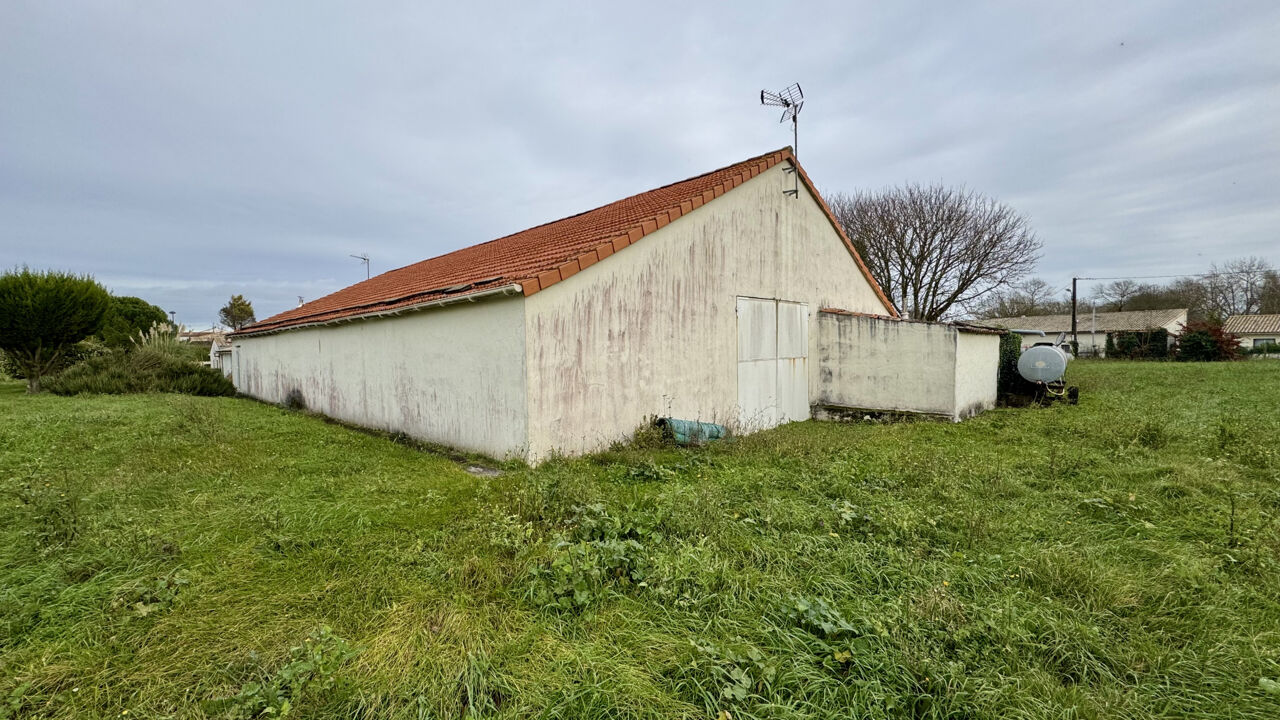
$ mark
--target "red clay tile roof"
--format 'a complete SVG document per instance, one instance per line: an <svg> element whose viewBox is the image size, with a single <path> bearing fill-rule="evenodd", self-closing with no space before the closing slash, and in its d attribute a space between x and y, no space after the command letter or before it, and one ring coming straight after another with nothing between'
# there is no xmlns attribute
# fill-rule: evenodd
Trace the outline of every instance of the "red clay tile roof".
<svg viewBox="0 0 1280 720"><path fill-rule="evenodd" d="M251 325L235 334L242 336L386 313L443 300L459 299L517 284L526 296L562 280L624 248L784 161L798 166L789 147L689 179L635 195L589 211L390 271ZM887 312L897 314L801 167L799 173L884 305Z"/></svg>

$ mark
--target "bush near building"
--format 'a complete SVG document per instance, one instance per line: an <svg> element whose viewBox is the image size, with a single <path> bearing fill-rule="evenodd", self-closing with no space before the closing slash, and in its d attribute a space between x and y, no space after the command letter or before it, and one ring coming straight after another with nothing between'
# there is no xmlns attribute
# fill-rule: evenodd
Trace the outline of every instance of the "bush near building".
<svg viewBox="0 0 1280 720"><path fill-rule="evenodd" d="M1201 321L1185 324L1175 341L1174 354L1175 358L1180 361L1207 362L1236 360L1241 358L1240 340L1232 334L1225 332L1220 324Z"/></svg>
<svg viewBox="0 0 1280 720"><path fill-rule="evenodd" d="M1029 383L1019 374L1017 367L1018 361L1022 351L1021 342L1021 336L1016 333L1008 332L1000 336L999 363L997 389L998 396L1003 402L1012 396L1030 394L1033 390Z"/></svg>
<svg viewBox="0 0 1280 720"><path fill-rule="evenodd" d="M1147 331L1119 331L1108 334L1106 338L1106 354L1108 358L1150 360L1166 360L1170 354L1169 332L1163 328L1155 328Z"/></svg>
<svg viewBox="0 0 1280 720"><path fill-rule="evenodd" d="M139 348L129 352L118 350L90 358L48 379L45 384L46 389L58 395L145 393L149 392L178 393L203 396L234 396L236 392L231 382L218 370L193 363L178 356L147 348Z"/></svg>

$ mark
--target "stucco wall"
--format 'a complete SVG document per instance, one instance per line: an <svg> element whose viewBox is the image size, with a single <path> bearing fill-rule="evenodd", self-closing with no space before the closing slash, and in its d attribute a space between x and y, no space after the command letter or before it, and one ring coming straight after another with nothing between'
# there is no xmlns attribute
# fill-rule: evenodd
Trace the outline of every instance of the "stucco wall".
<svg viewBox="0 0 1280 720"><path fill-rule="evenodd" d="M944 324L906 322L821 312L818 319L818 364L820 368L817 397L817 404L846 408L928 413L955 417L957 371L956 366L957 330Z"/></svg>
<svg viewBox="0 0 1280 720"><path fill-rule="evenodd" d="M594 450L629 435L647 416L660 415L728 422L737 415L737 348L736 297L746 296L802 302L808 304L810 394L817 385L817 310L831 306L873 313L885 310L815 200L802 188L799 200L782 194L794 184L784 165L777 166L705 206L690 213L600 263L527 298L527 327L530 449L535 459L555 450L572 453Z"/></svg>
<svg viewBox="0 0 1280 720"><path fill-rule="evenodd" d="M997 386L1000 339L998 335L957 332L955 366L955 419L964 419L994 407L997 399Z"/></svg>
<svg viewBox="0 0 1280 720"><path fill-rule="evenodd" d="M1234 335L1241 340L1240 348L1247 351L1253 347L1256 340L1262 339L1275 340L1280 343L1280 332L1272 332L1268 333L1235 333Z"/></svg>
<svg viewBox="0 0 1280 720"><path fill-rule="evenodd" d="M417 438L496 456L523 456L527 434L527 408L525 402L524 298L518 296L443 307L404 315L236 339L235 382L239 391L269 402L282 402L292 388L301 392L308 409L363 426L403 432Z"/></svg>

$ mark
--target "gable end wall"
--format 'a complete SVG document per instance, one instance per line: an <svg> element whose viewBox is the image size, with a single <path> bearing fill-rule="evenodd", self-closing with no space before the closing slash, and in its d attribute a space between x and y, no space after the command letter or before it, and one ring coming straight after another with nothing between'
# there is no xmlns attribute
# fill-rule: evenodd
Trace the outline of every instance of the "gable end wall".
<svg viewBox="0 0 1280 720"><path fill-rule="evenodd" d="M797 301L808 304L810 397L817 390L817 318L819 307L837 307L880 314L886 310L818 203L802 188L798 200L783 194L795 184L786 162L768 170L701 208L695 209L604 260L527 298L526 336L529 401L529 449L534 460L557 451L573 454L592 451L629 436L649 416L667 416L731 423L737 420L737 342L736 297L743 296Z"/></svg>

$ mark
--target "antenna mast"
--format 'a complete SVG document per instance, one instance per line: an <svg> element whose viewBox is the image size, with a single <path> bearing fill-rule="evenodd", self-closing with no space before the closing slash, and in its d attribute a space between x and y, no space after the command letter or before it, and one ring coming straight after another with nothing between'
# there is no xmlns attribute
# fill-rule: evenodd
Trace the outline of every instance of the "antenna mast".
<svg viewBox="0 0 1280 720"><path fill-rule="evenodd" d="M780 123L790 120L793 126L793 156L798 157L798 114L804 105L804 94L799 84L795 83L776 93L762 90L760 94L761 104L765 106L782 107L783 111L780 119ZM795 176L795 188L785 193L794 197L798 197L798 174L794 166L791 171Z"/></svg>
<svg viewBox="0 0 1280 720"><path fill-rule="evenodd" d="M357 255L353 254L349 256L351 257L360 260L364 263L366 270L366 279L370 279L370 259L367 253Z"/></svg>

